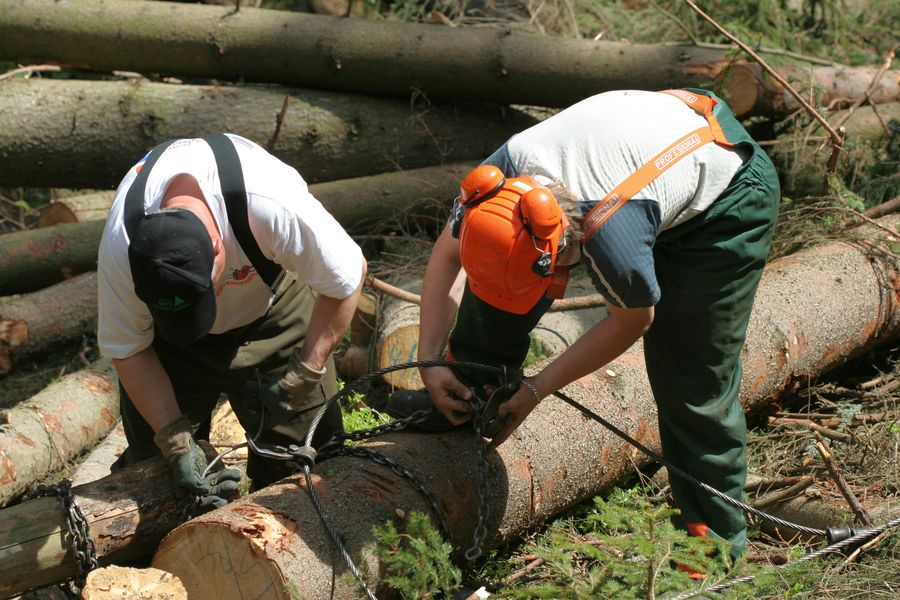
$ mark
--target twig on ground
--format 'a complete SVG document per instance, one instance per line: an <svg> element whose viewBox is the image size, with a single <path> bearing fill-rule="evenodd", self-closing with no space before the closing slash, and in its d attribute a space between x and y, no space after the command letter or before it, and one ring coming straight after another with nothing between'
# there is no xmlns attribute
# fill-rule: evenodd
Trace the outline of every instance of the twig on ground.
<svg viewBox="0 0 900 600"><path fill-rule="evenodd" d="M272 136L267 145L267 151L272 152L279 135L286 115L290 100L290 95L285 94L282 107L279 113L276 117L276 125Z"/></svg>
<svg viewBox="0 0 900 600"><path fill-rule="evenodd" d="M44 65L34 65L19 67L6 72L0 75L0 81L11 78L17 75L24 73L29 76L32 74L39 72L57 72L61 70L61 67L57 65L52 65L46 64Z"/></svg>
<svg viewBox="0 0 900 600"><path fill-rule="evenodd" d="M506 577L503 581L504 584L509 584L521 578L531 571L545 562L543 558L536 558L527 563L523 568L518 570Z"/></svg>
<svg viewBox="0 0 900 600"><path fill-rule="evenodd" d="M815 433L816 437L816 447L832 478L842 495L845 499L859 522L868 527L872 527L874 523L870 516L859 502L847 483L835 462L832 454L827 447L823 438L819 433Z"/></svg>
<svg viewBox="0 0 900 600"><path fill-rule="evenodd" d="M835 127L840 128L849 120L855 110L861 106L867 100L872 104L871 99L871 95L875 90L883 76L890 68L895 54L895 47L891 47L886 53L882 64L874 76L872 81L862 97L858 98L846 111L840 120L836 123Z"/></svg>
<svg viewBox="0 0 900 600"><path fill-rule="evenodd" d="M784 500L797 496L807 488L816 482L812 476L806 476L799 479L796 483L785 489L765 496L754 501L752 505L756 508L763 508Z"/></svg>

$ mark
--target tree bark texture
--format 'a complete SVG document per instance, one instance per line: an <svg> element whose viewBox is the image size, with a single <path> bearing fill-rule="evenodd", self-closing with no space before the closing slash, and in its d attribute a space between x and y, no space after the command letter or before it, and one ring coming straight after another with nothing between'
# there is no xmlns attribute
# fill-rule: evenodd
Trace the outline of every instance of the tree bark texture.
<svg viewBox="0 0 900 600"><path fill-rule="evenodd" d="M67 462L106 436L119 419L118 388L110 361L101 360L86 369L68 375L53 383L36 395L12 408L6 414L6 421L0 427L0 505L5 504L51 472L66 466Z"/></svg>
<svg viewBox="0 0 900 600"><path fill-rule="evenodd" d="M482 161L513 134L534 124L537 120L513 109L481 104L415 108L406 100L271 87L173 85L143 81L9 80L0 84L0 186L98 188L115 187L133 164L156 144L173 138L194 137L225 131L242 135L270 149L279 159L296 168L308 183L348 178L466 160ZM279 128L277 123L287 96L290 100Z"/></svg>
<svg viewBox="0 0 900 600"><path fill-rule="evenodd" d="M872 103L900 102L900 71L885 70L876 81L879 69L870 67L820 66L809 68L790 66L779 66L774 70L808 101L812 99L813 106L823 106L833 109L845 107L860 99L866 99L869 88L874 85L868 101ZM722 73L721 80L727 94L728 101L736 116L743 117L762 115L774 118L783 118L801 107L797 100L777 81L756 63L741 63L730 67Z"/></svg>
<svg viewBox="0 0 900 600"><path fill-rule="evenodd" d="M90 536L94 541L100 565L119 564L151 554L162 537L186 519L186 505L172 483L169 465L160 457L133 465L95 482L73 487L74 502L82 511L89 525ZM45 586L75 575L77 571L60 502L57 497L43 497L23 502L0 511L0 597L7 597L33 587Z"/></svg>
<svg viewBox="0 0 900 600"><path fill-rule="evenodd" d="M97 252L104 225L103 220L78 224L66 224L0 235L0 296L31 292L48 286L86 271L96 270Z"/></svg>
<svg viewBox="0 0 900 600"><path fill-rule="evenodd" d="M773 262L765 271L748 335L741 401L752 412L857 354L894 338L900 330L898 303L898 262L895 256L858 243L834 243ZM162 543L152 565L178 575L191 595L226 599L251 597L290 598L295 594L309 599L363 597L346 570L299 479L288 479L178 527ZM649 460L599 425L553 397L542 402L509 440L488 457L487 481L489 512L484 550L492 548L606 488ZM370 582L377 581L380 567L373 550L372 526L397 518L397 510L431 512L428 502L394 471L362 458L342 457L329 461L314 484L332 523ZM480 494L473 474L476 462L473 433L461 430L445 434L393 433L364 444L385 453L410 470L436 498L453 547L462 550L471 546ZM614 362L566 387L564 392L658 452L655 406L646 377L641 350L638 344ZM895 231L900 218L888 216L879 223Z"/></svg>
<svg viewBox="0 0 900 600"><path fill-rule="evenodd" d="M0 304L0 377L9 372L14 364L45 354L71 343L85 334L93 334L96 328L97 308L97 274L91 271L60 283Z"/></svg>
<svg viewBox="0 0 900 600"><path fill-rule="evenodd" d="M180 4L86 0L0 0L0 60L39 59L100 69L176 74L181 76L278 83L321 89L391 95L551 106L565 106L599 92L615 89L660 89L707 83L725 60L725 52L688 46L643 45L564 38L514 31L507 27L450 27L254 9Z"/></svg>

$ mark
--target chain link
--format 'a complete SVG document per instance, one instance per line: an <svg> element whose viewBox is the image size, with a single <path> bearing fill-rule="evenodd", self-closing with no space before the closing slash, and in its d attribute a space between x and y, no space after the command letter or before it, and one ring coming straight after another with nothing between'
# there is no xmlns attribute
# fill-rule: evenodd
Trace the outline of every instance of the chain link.
<svg viewBox="0 0 900 600"><path fill-rule="evenodd" d="M87 574L98 567L95 544L90 535L89 524L82 511L75 501L71 483L69 480L63 480L58 486L40 486L28 497L33 498L55 496L59 498L64 512L71 552L75 560L78 572L74 579L75 587L81 590L84 586Z"/></svg>
<svg viewBox="0 0 900 600"><path fill-rule="evenodd" d="M477 559L481 554L481 547L487 534L486 522L489 515L488 493L486 480L487 460L485 456L486 445L482 434L483 426L484 404L479 402L476 406L476 413L473 421L475 437L476 457L476 483L479 502L477 511L476 524L473 534L473 544L465 553L465 558L470 561Z"/></svg>

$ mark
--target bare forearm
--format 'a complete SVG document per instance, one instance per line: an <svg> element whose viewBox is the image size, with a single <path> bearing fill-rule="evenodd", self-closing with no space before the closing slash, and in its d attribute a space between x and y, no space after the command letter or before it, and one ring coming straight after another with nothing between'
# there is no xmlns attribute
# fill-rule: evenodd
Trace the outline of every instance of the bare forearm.
<svg viewBox="0 0 900 600"><path fill-rule="evenodd" d="M347 330L354 314L363 285L364 276L359 286L350 296L340 299L325 296L320 294L317 298L311 315L307 334L304 340L301 353L304 362L316 369L320 369L325 363L339 341Z"/></svg>
<svg viewBox="0 0 900 600"><path fill-rule="evenodd" d="M458 310L465 283L465 274L462 270L458 252L458 243L449 235L449 231L445 229L435 245L426 267L421 297L420 316L420 330L418 344L418 358L423 359L434 358L442 355L451 328Z"/></svg>
<svg viewBox="0 0 900 600"><path fill-rule="evenodd" d="M131 357L124 359L114 359L113 363L117 371L119 379L127 392L132 402L142 416L152 428L156 432L178 418L181 414L170 379L152 346Z"/></svg>

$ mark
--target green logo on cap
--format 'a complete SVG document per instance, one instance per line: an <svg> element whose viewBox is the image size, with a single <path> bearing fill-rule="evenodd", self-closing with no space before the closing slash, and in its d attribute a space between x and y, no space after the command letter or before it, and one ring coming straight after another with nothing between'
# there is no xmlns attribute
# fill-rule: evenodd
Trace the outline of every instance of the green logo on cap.
<svg viewBox="0 0 900 600"><path fill-rule="evenodd" d="M162 298L158 300L154 307L160 310L168 312L177 312L189 307L193 304L177 296L173 297L172 299L166 298Z"/></svg>

